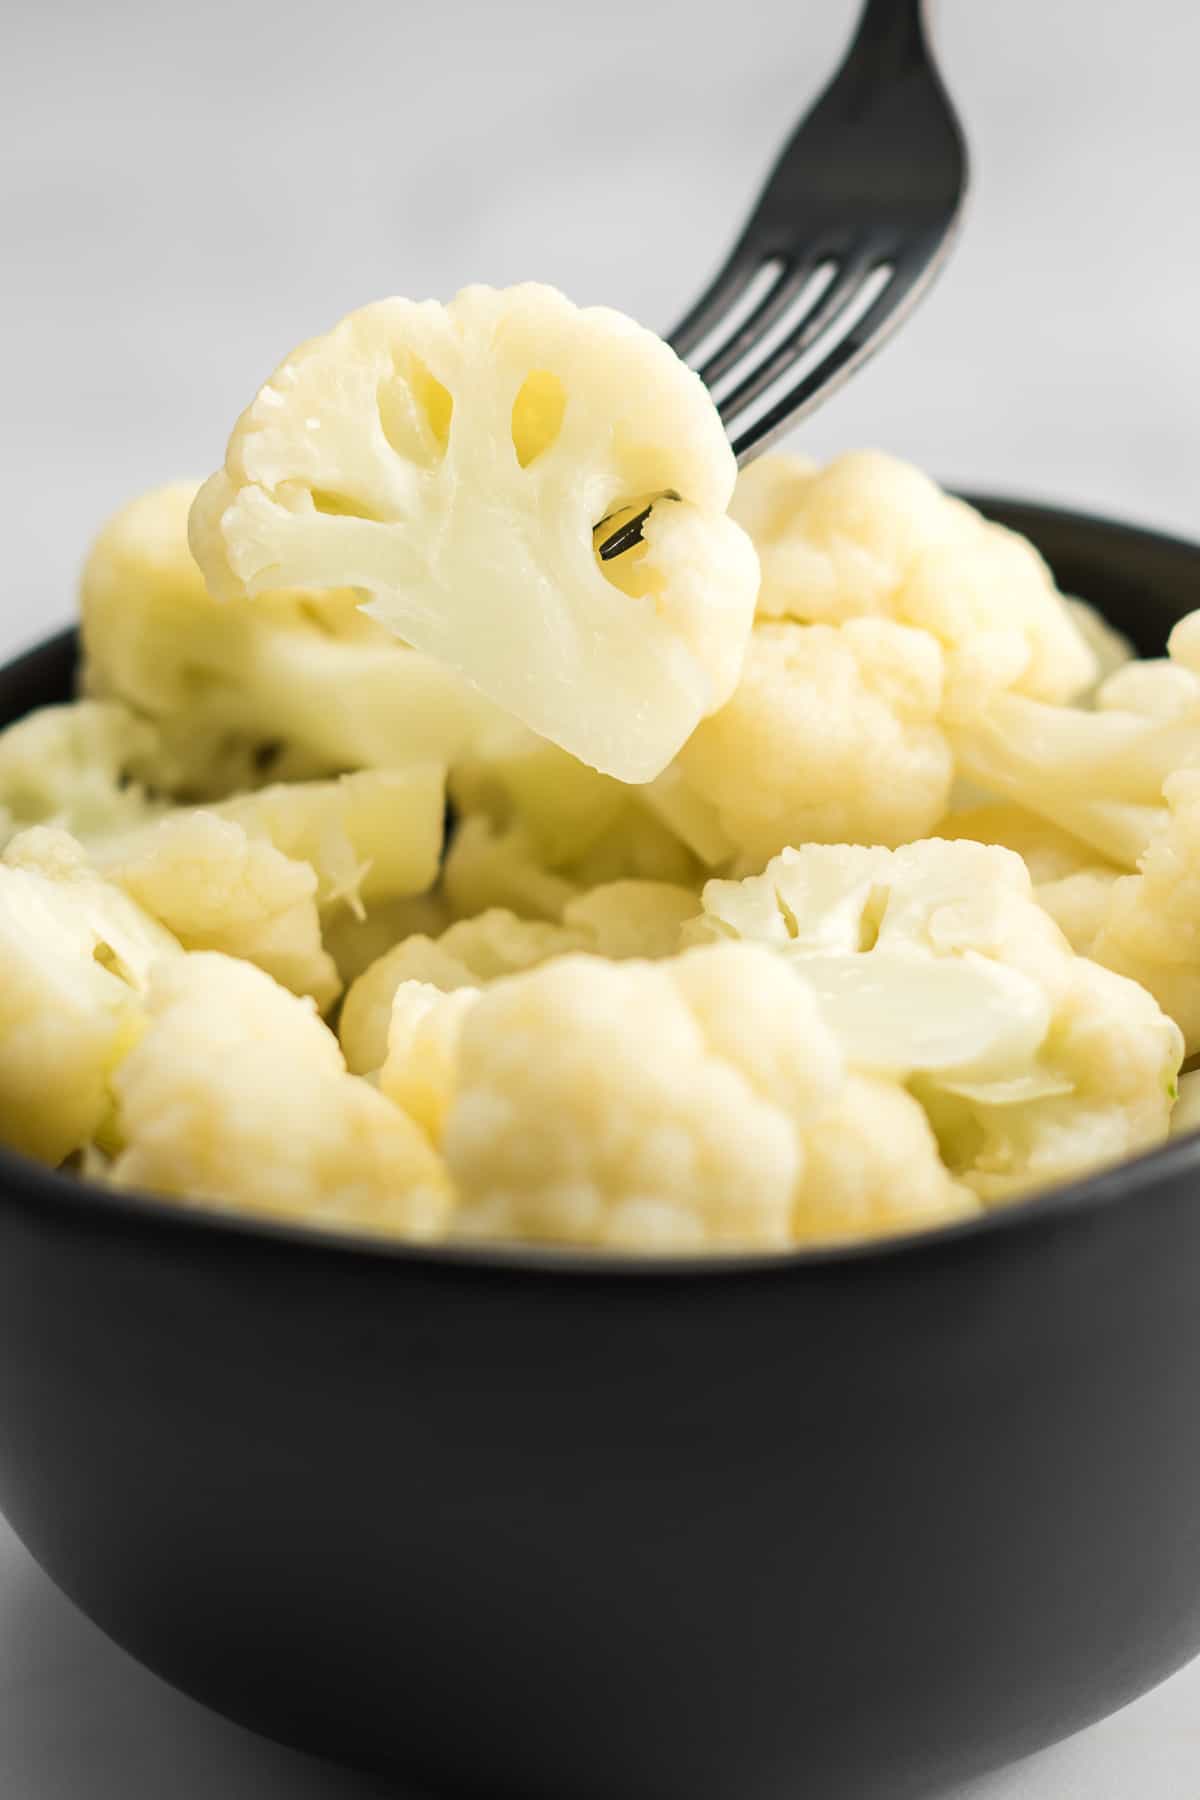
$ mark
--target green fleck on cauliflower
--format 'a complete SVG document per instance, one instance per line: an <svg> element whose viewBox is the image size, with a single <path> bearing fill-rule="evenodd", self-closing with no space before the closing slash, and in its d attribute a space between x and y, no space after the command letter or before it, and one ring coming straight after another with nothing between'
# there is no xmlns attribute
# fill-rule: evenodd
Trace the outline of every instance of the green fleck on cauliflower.
<svg viewBox="0 0 1200 1800"><path fill-rule="evenodd" d="M950 1167L987 1199L1064 1178L1156 1143L1166 1134L1173 1083L1184 1051L1178 1028L1137 984L1078 956L1036 900L1028 872L1018 856L1000 847L929 839L897 850L813 846L782 852L760 876L741 882L711 881L704 893L705 920L685 929L685 936L745 939L771 945L808 983L849 1062L906 1080L926 1105Z"/></svg>
<svg viewBox="0 0 1200 1800"><path fill-rule="evenodd" d="M145 994L154 964L182 956L178 943L125 894L94 876L78 843L62 832L39 826L13 839L0 863L0 1138L8 1145L53 1165L98 1138L111 1139L111 1084L114 1072L145 1026Z"/></svg>
<svg viewBox="0 0 1200 1800"><path fill-rule="evenodd" d="M400 1238L427 1239L444 1233L454 1204L444 1166L417 1125L370 1085L347 1073L335 1039L307 1001L288 994L259 969L215 953L199 953L157 966L148 995L149 1026L114 1078L123 1148L108 1173L114 1186L148 1190L217 1208L303 1222L324 1229L365 1229Z"/></svg>

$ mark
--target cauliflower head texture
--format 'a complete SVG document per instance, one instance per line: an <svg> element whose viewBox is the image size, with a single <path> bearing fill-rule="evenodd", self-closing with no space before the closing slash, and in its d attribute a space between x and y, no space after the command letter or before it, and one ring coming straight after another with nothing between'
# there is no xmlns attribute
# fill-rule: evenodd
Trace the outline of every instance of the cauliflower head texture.
<svg viewBox="0 0 1200 1800"><path fill-rule="evenodd" d="M145 780L182 798L209 800L271 780L304 780L357 769L448 761L510 726L501 713L452 671L403 645L360 610L361 595L348 590L264 592L253 606L223 606L212 599L187 544L187 520L198 484L178 483L143 494L122 508L101 530L88 556L81 581L82 678L89 695L121 702L158 727L158 740L144 742L132 764Z"/></svg>
<svg viewBox="0 0 1200 1800"><path fill-rule="evenodd" d="M1085 691L1097 673L1096 659L1083 632L1056 588L1048 568L1029 542L945 493L918 469L877 451L846 453L824 468L790 455L766 456L750 464L739 477L731 512L747 529L758 548L763 573L758 605L760 616L834 625L862 617L886 618L928 632L945 651L945 715L969 714L995 692L1010 690L1051 702L1066 701Z"/></svg>
<svg viewBox="0 0 1200 1800"><path fill-rule="evenodd" d="M928 832L945 813L953 774L953 760L940 721L944 656L930 635L884 618L859 618L840 626L769 622L754 626L739 687L727 705L697 728L666 774L647 790L647 799L670 829L712 868L736 859L756 870L783 847L811 841L897 845Z"/></svg>
<svg viewBox="0 0 1200 1800"><path fill-rule="evenodd" d="M608 308L577 309L553 289L529 283L512 289L467 288L448 304L390 299L353 313L326 336L301 346L283 363L236 424L222 470L203 487L191 511L191 547L215 595L238 599L284 587L353 588L370 596L368 611L404 640L456 671L517 718L602 771L636 782L658 774L700 719L725 702L737 681L758 587L758 562L749 539L725 514L737 471L718 414L702 382L656 336ZM607 561L598 551L620 524L649 505L640 543Z"/></svg>
<svg viewBox="0 0 1200 1800"><path fill-rule="evenodd" d="M1188 1056L1200 1049L1200 768L1183 768L1167 778L1163 788L1166 822L1142 855L1135 873L1125 873L1099 864L1039 890L1039 899L1060 921L1072 942L1092 959L1140 984L1181 1027Z"/></svg>
<svg viewBox="0 0 1200 1800"><path fill-rule="evenodd" d="M317 1016L311 1002L286 993L272 978L245 962L209 952L190 954L154 969L147 998L149 1025L114 1077L122 1148L107 1174L114 1186L145 1189L222 1209L281 1219L297 1218L323 1229L361 1228L400 1238L424 1239L444 1233L454 1205L444 1166L417 1125L370 1085L347 1073L336 1040Z"/></svg>
<svg viewBox="0 0 1200 1800"><path fill-rule="evenodd" d="M344 999L338 1031L349 1067L364 1074L378 1069L385 1060L396 995L407 984L420 984L432 991L450 992L475 987L572 952L585 952L614 960L657 959L678 950L681 928L699 912L699 898L692 891L661 883L626 880L600 886L567 902L561 923L527 919L503 908L492 908L475 917L455 922L435 938L418 934L397 943L359 976Z"/></svg>
<svg viewBox="0 0 1200 1800"><path fill-rule="evenodd" d="M1185 617L1170 635L1168 657L1125 663L1100 684L1088 707L1055 706L1019 693L1000 694L972 718L955 722L950 735L959 767L969 780L1060 827L1098 851L1098 857L1131 871L1169 820L1163 785L1177 771L1200 763L1200 610Z"/></svg>
<svg viewBox="0 0 1200 1800"><path fill-rule="evenodd" d="M0 731L0 839L31 825L57 826L79 839L134 828L162 810L133 772L153 767L161 750L157 730L118 702L80 701L40 708Z"/></svg>
<svg viewBox="0 0 1200 1800"><path fill-rule="evenodd" d="M337 969L324 947L316 899L318 880L312 865L283 854L268 839L251 836L240 824L202 809L176 811L145 830L102 846L93 854L103 873L191 951L214 950L254 963L296 994L309 994L324 1011L342 991Z"/></svg>
<svg viewBox="0 0 1200 1800"><path fill-rule="evenodd" d="M705 920L685 929L685 936L742 939L769 945L809 982L826 1023L851 1064L908 1082L927 1107L950 1167L987 1199L1057 1180L1148 1146L1165 1136L1184 1044L1177 1027L1142 987L1076 954L1050 917L1037 904L1028 870L1017 855L999 847L931 839L895 850L814 846L782 852L761 875L741 882L712 881L704 891Z"/></svg>
<svg viewBox="0 0 1200 1800"><path fill-rule="evenodd" d="M110 1132L113 1073L145 1028L145 995L154 965L183 955L177 941L127 895L95 876L80 845L61 830L36 826L13 839L0 862L0 1140L52 1165Z"/></svg>
<svg viewBox="0 0 1200 1800"><path fill-rule="evenodd" d="M811 995L766 950L752 945L714 945L657 964L568 956L498 982L461 1006L449 1035L452 1078L443 1094L442 1146L461 1198L457 1228L467 1235L532 1238L646 1252L773 1248L933 1223L971 1214L977 1202L946 1173L919 1105L897 1088L889 1094L909 1157L903 1179L895 1180L890 1150L850 1144L855 1106L873 1097L872 1082L856 1087Z"/></svg>

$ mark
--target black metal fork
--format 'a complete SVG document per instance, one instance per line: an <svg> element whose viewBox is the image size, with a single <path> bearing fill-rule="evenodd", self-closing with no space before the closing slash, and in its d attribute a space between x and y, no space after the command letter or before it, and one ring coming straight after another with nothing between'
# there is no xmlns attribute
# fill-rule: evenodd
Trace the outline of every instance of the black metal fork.
<svg viewBox="0 0 1200 1800"><path fill-rule="evenodd" d="M835 77L791 136L726 263L668 340L712 389L740 464L758 454L848 378L900 324L941 268L951 245L967 188L968 160L962 130L934 62L928 36L929 0L866 0L853 42ZM639 540L647 508L604 541L599 553L606 561Z"/></svg>
<svg viewBox="0 0 1200 1800"><path fill-rule="evenodd" d="M967 185L967 154L961 129L933 60L927 32L928 0L866 0L854 40L833 80L797 128L777 162L745 229L718 274L669 339L714 391L740 462L759 452L848 377L898 325L935 277L951 245ZM754 406L778 384L765 409Z"/></svg>

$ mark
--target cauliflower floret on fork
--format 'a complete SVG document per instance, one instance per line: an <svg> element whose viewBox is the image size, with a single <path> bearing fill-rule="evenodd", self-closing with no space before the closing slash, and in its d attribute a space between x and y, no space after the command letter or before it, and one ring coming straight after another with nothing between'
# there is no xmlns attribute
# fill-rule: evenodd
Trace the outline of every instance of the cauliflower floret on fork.
<svg viewBox="0 0 1200 1800"><path fill-rule="evenodd" d="M653 334L607 308L578 309L551 288L529 283L509 290L469 287L447 305L392 299L362 309L288 357L244 413L230 440L225 465L202 489L191 512L191 546L214 594L242 600L280 587L354 588L369 596L368 611L407 642L449 666L534 730L604 772L638 783L656 776L702 718L724 704L737 680L758 589L758 561L747 536L725 515L737 471L719 416L702 382ZM648 507L640 541L616 556L600 554L623 520Z"/></svg>

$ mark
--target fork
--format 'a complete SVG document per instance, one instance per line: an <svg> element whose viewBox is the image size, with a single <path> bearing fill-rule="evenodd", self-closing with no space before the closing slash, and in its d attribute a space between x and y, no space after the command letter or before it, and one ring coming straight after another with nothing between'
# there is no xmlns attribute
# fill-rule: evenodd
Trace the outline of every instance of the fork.
<svg viewBox="0 0 1200 1800"><path fill-rule="evenodd" d="M903 321L944 263L958 223L969 178L962 130L934 63L927 33L928 0L866 0L853 41L836 75L786 144L739 239L714 279L668 340L713 392L740 465L753 458L845 381ZM605 561L639 541L648 506L599 545Z"/></svg>

